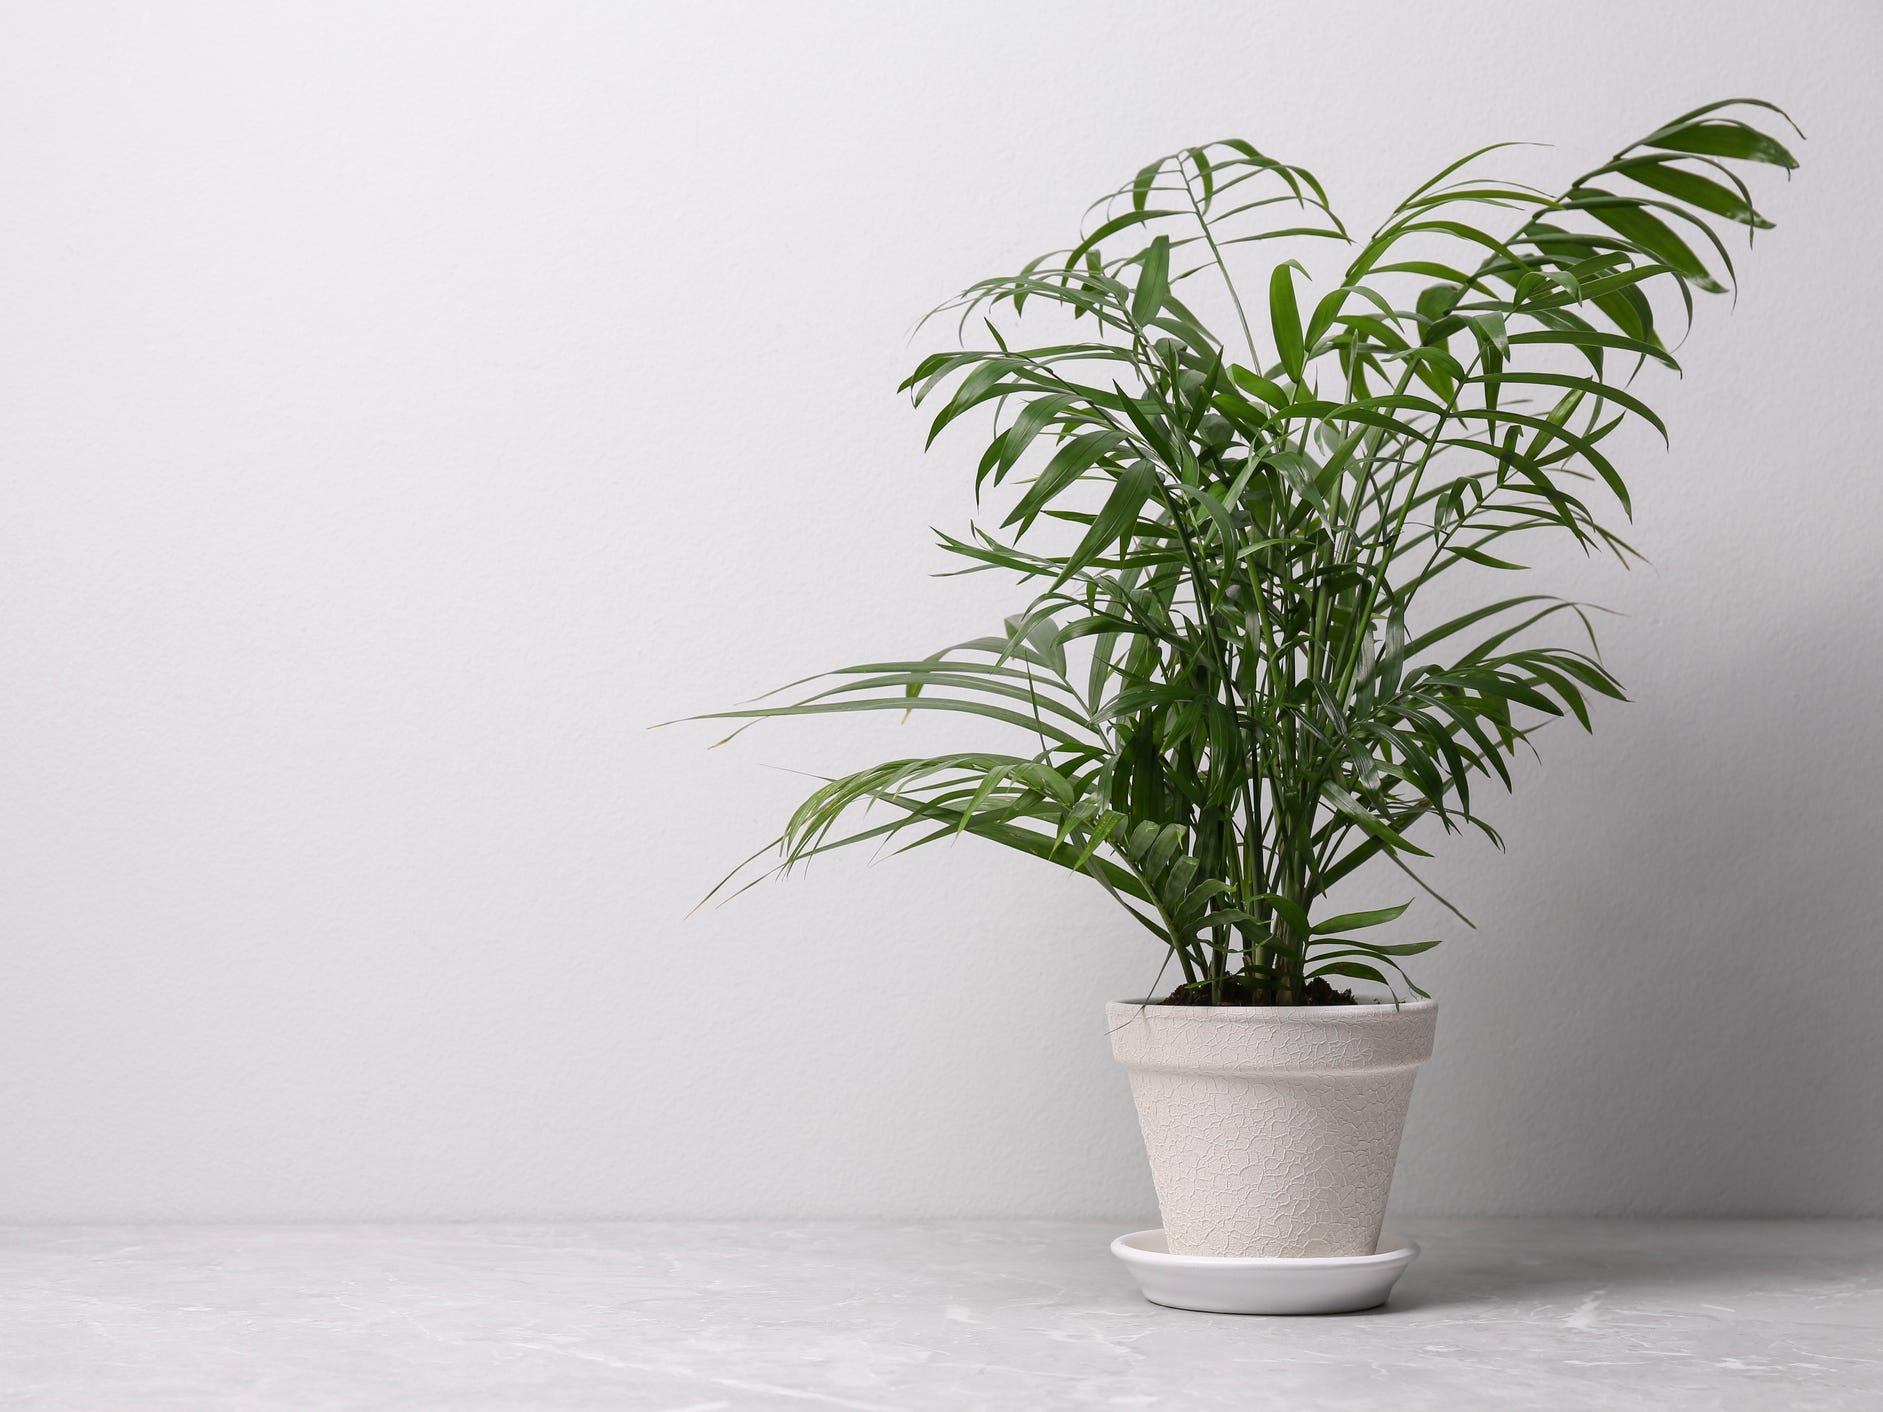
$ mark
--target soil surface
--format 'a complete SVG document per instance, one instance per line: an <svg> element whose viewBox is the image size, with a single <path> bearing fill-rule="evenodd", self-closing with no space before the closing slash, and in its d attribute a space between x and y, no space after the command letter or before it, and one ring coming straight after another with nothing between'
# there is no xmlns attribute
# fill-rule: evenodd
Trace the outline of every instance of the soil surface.
<svg viewBox="0 0 1883 1412"><path fill-rule="evenodd" d="M1273 1005L1272 993L1250 976L1233 974L1222 978L1214 997L1210 982L1194 982L1180 986L1158 1003L1165 1005L1208 1006L1215 1005ZM1310 1006L1329 1006L1352 1005L1360 1003L1350 989L1335 989L1325 978L1316 977L1307 981L1300 1004Z"/></svg>

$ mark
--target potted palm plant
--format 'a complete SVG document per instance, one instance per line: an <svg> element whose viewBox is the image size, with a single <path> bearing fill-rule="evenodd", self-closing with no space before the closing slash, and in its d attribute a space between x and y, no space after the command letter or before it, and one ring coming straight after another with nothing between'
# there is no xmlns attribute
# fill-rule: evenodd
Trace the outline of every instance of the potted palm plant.
<svg viewBox="0 0 1883 1412"><path fill-rule="evenodd" d="M1435 939L1389 937L1408 900L1330 916L1327 894L1370 864L1437 899L1418 874L1433 828L1499 836L1478 810L1485 781L1511 786L1510 759L1551 719L1590 725L1592 697L1621 698L1581 603L1496 588L1520 535L1550 532L1627 561L1635 552L1608 521L1630 498L1604 443L1630 420L1666 431L1635 385L1643 369L1676 367L1662 325L1733 282L1732 259L1715 225L1767 228L1741 173L1747 164L1796 166L1784 145L1752 124L1774 107L1742 99L1694 110L1653 131L1555 194L1477 173L1487 147L1423 182L1369 235L1353 236L1312 174L1232 139L1160 157L1091 209L1079 240L941 306L976 343L925 356L903 386L933 412L929 441L959 422L983 438L973 488L1000 509L940 546L973 569L1011 572L1032 594L1000 632L921 656L849 667L721 716L746 719L872 711L959 712L1012 731L1018 746L886 761L821 784L787 822L765 875L853 843L977 836L1089 878L1161 947L1170 993L1110 1006L1113 1049L1130 1074L1162 1211L1165 1259L1361 1259L1374 1253L1414 1072L1431 1051L1436 1006L1406 969ZM1303 257L1330 241L1342 262L1315 282ZM1021 340L1014 325L1044 314L1055 324L1047 342Z"/></svg>

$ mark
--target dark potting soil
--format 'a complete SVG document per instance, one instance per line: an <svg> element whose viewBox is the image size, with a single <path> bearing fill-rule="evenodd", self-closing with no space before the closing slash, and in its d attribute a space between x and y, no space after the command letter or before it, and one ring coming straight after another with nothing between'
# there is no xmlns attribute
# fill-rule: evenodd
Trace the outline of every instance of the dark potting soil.
<svg viewBox="0 0 1883 1412"><path fill-rule="evenodd" d="M1240 974L1232 974L1221 979L1216 998L1209 982L1186 983L1157 1003L1165 1005L1210 1006L1215 1005L1273 1005L1272 994L1254 978ZM1337 989L1322 977L1314 977L1306 983L1300 1004L1311 1006L1353 1005L1361 1003L1349 989Z"/></svg>

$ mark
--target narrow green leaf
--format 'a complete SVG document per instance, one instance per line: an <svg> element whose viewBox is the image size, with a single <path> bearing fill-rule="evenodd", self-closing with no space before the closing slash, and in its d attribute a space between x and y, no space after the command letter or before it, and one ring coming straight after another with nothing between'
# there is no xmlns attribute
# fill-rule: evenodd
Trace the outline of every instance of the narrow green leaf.
<svg viewBox="0 0 1883 1412"><path fill-rule="evenodd" d="M1149 195L1158 175L1162 169L1165 159L1160 159L1141 169L1132 183L1133 207L1134 212L1143 212L1146 208Z"/></svg>
<svg viewBox="0 0 1883 1412"><path fill-rule="evenodd" d="M1158 477L1155 469L1148 462L1138 461L1121 474L1108 498L1078 546L1068 558L1057 582L1062 583L1081 568L1090 563L1114 543L1126 539L1136 524L1139 513L1155 489Z"/></svg>
<svg viewBox="0 0 1883 1412"><path fill-rule="evenodd" d="M1349 791L1338 785L1329 783L1322 786L1321 794L1339 812L1385 846L1389 853L1406 852L1423 857L1431 856L1427 851L1413 844L1369 810Z"/></svg>
<svg viewBox="0 0 1883 1412"><path fill-rule="evenodd" d="M1328 962L1315 967L1308 972L1309 977L1320 977L1334 975L1371 981L1390 988L1390 984L1382 973L1374 967L1361 962L1341 960Z"/></svg>
<svg viewBox="0 0 1883 1412"><path fill-rule="evenodd" d="M1279 386L1270 380L1240 365L1230 365L1229 372L1230 379L1249 394L1279 410L1284 410L1290 407L1290 398Z"/></svg>
<svg viewBox="0 0 1883 1412"><path fill-rule="evenodd" d="M1690 246L1668 225L1638 203L1588 187L1588 199L1578 201L1578 206L1594 218L1636 244L1702 289L1712 292L1724 292L1725 286L1713 277Z"/></svg>
<svg viewBox="0 0 1883 1412"><path fill-rule="evenodd" d="M1663 149L1720 157L1744 159L1794 169L1799 165L1795 158L1782 144L1749 126L1733 121L1705 121L1663 131L1643 144Z"/></svg>
<svg viewBox="0 0 1883 1412"><path fill-rule="evenodd" d="M1449 546L1449 553L1457 557L1482 566L1505 571L1523 570L1527 566L1494 557L1470 545L1454 543Z"/></svg>
<svg viewBox="0 0 1883 1412"><path fill-rule="evenodd" d="M1305 352L1302 328L1291 271L1299 267L1296 262L1289 261L1275 267L1270 279L1270 307L1271 323L1281 363L1291 378L1298 383L1304 374Z"/></svg>
<svg viewBox="0 0 1883 1412"><path fill-rule="evenodd" d="M1616 163L1615 169L1640 184L1703 210L1758 229L1771 229L1772 223L1756 211L1744 195L1710 179L1672 165L1670 159L1643 157Z"/></svg>
<svg viewBox="0 0 1883 1412"><path fill-rule="evenodd" d="M1375 956L1390 957L1419 954L1431 950L1442 943L1437 939L1412 943L1390 944L1376 944L1343 937L1333 937L1317 943L1316 955L1332 956L1345 954L1349 951ZM1320 950L1323 945L1340 945L1344 949L1333 951Z"/></svg>
<svg viewBox="0 0 1883 1412"><path fill-rule="evenodd" d="M1067 267L1076 267L1085 256L1110 236L1145 222L1178 214L1174 211L1165 210L1135 209L1102 224L1075 247L1067 257L1066 262Z"/></svg>
<svg viewBox="0 0 1883 1412"><path fill-rule="evenodd" d="M1123 440L1116 432L1105 429L1079 435L1062 445L1003 522L1003 528L1019 524L1023 534L1043 509L1108 455L1117 449Z"/></svg>
<svg viewBox="0 0 1883 1412"><path fill-rule="evenodd" d="M1262 895L1260 900L1267 902L1297 939L1305 940L1312 934L1312 928L1308 916L1297 903L1283 896L1271 893Z"/></svg>
<svg viewBox="0 0 1883 1412"><path fill-rule="evenodd" d="M1169 267L1171 244L1167 236L1158 236L1145 253L1140 276L1131 302L1131 317L1140 325L1148 325L1162 308L1169 290Z"/></svg>
<svg viewBox="0 0 1883 1412"><path fill-rule="evenodd" d="M1392 921L1404 914L1411 904L1407 902L1393 907L1343 914L1316 925L1311 929L1316 936L1381 925Z"/></svg>

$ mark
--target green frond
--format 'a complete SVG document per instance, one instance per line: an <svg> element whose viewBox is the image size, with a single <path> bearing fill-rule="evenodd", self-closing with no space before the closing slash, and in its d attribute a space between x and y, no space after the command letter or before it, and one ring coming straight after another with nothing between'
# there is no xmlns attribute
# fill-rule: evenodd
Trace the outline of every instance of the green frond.
<svg viewBox="0 0 1883 1412"><path fill-rule="evenodd" d="M1435 828L1502 839L1477 810L1485 779L1510 789L1513 759L1551 719L1593 726L1599 701L1626 699L1598 654L1587 606L1536 592L1504 594L1438 622L1422 613L1421 590L1448 575L1520 573L1523 536L1565 533L1588 551L1639 558L1608 517L1631 514L1630 487L1608 439L1632 422L1669 435L1650 399L1655 376L1680 372L1664 327L1738 279L1728 237L1771 229L1748 174L1797 161L1764 124L1772 105L1739 99L1680 115L1554 194L1482 170L1517 144L1492 144L1445 166L1356 239L1313 174L1233 139L1157 157L1092 205L1068 246L970 287L932 312L989 341L924 356L900 386L927 415L929 443L971 427L980 447L972 487L987 517L939 544L969 572L1011 572L1034 596L999 632L924 657L845 667L710 719L921 711L973 718L1017 742L1014 753L977 751L891 761L821 784L792 816L773 848L776 872L860 843L897 850L973 835L1094 880L1167 947L1188 982L1221 988L1232 975L1278 1003L1298 1002L1309 977L1345 977L1422 994L1400 965L1438 943L1355 937L1399 922L1408 903L1321 917L1328 891L1382 858L1464 921L1413 869ZM1028 348L1013 325L1041 307L1071 319L1072 339ZM1310 246L1340 243L1340 267L1316 283ZM1214 299L1234 324L1219 335L1198 311ZM1549 631L1580 627L1578 646L1552 644Z"/></svg>

